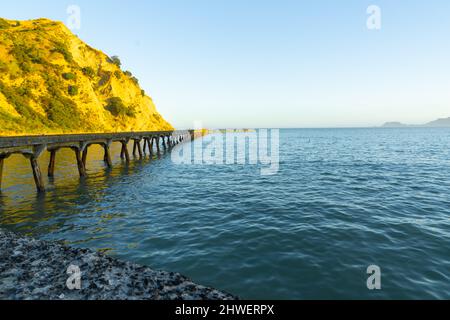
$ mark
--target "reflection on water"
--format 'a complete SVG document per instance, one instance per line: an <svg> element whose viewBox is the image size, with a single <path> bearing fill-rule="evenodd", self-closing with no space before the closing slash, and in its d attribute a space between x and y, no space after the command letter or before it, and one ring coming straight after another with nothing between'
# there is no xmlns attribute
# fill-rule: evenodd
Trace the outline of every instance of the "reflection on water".
<svg viewBox="0 0 450 320"><path fill-rule="evenodd" d="M450 129L365 129L281 130L280 135L280 170L275 176L261 176L258 167L239 165L175 165L167 153L157 160L135 160L127 167L119 158L120 144L113 145L114 167L110 171L104 167L102 148L91 147L87 166L89 178L79 179L73 152L69 150L58 152L55 180L48 181L46 195L37 195L28 162L18 155L6 160L4 190L0 197L0 226L48 240L64 240L73 245L104 251L112 255L159 269L181 272L202 284L219 288L247 298L356 298L450 298ZM382 291L369 291L366 286L368 265L379 265L382 272ZM47 168L48 155L41 159L42 169Z"/></svg>

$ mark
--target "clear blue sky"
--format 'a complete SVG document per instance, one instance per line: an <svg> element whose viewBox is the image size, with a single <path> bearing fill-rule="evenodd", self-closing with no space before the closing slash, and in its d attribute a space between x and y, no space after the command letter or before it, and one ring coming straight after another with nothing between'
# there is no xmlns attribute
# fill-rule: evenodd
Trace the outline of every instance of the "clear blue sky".
<svg viewBox="0 0 450 320"><path fill-rule="evenodd" d="M153 97L159 111L178 128L192 127L194 121L201 121L205 127L313 127L368 126L379 125L386 121L402 121L408 123L419 123L450 116L450 0L417 1L413 0L312 0L308 1L220 0L131 0L126 1L84 0L65 1L57 0L15 0L0 2L0 16L12 19L26 19L44 17L67 22L67 5L76 4L81 8L81 29L75 32L87 43L111 55L120 55L124 66L136 75L144 89ZM378 31L367 30L367 7L372 4L378 5L382 11L382 29Z"/></svg>

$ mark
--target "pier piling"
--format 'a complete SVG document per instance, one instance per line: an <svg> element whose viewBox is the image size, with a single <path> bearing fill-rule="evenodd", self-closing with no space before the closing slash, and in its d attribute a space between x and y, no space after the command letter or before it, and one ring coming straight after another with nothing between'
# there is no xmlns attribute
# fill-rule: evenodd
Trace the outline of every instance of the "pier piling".
<svg viewBox="0 0 450 320"><path fill-rule="evenodd" d="M134 140L133 148L133 152L132 152L134 157L136 157L137 147L137 142L138 141Z"/></svg>
<svg viewBox="0 0 450 320"><path fill-rule="evenodd" d="M0 191L1 193L2 183L3 170L4 164L4 157L0 157Z"/></svg>
<svg viewBox="0 0 450 320"><path fill-rule="evenodd" d="M157 153L159 154L160 152L160 144L159 139L161 138L157 137L156 140Z"/></svg>
<svg viewBox="0 0 450 320"><path fill-rule="evenodd" d="M146 155L147 151L146 151L148 147L148 139L146 138L142 139L144 140L143 151L144 155Z"/></svg>
<svg viewBox="0 0 450 320"><path fill-rule="evenodd" d="M122 160L125 159L125 149L124 151L125 147L123 144L122 142L122 144L121 150L120 157Z"/></svg>
<svg viewBox="0 0 450 320"><path fill-rule="evenodd" d="M56 154L57 150L55 149L50 151L50 157L48 169L48 177L54 177L55 164L56 158Z"/></svg>
<svg viewBox="0 0 450 320"><path fill-rule="evenodd" d="M129 164L130 162L130 155L128 149L128 142L133 139L133 155L138 154L141 160L147 147L151 157L154 153L155 145L158 156L161 156L161 144L166 152L180 142L185 140L190 136L195 137L193 129L185 131L136 132L93 134L80 134L33 136L7 137L0 137L0 190L1 192L5 159L14 154L21 154L29 160L33 176L38 192L45 192L45 185L38 159L44 151L48 151L50 155L48 167L48 176L53 177L55 173L56 159L56 155L59 150L65 148L70 148L74 152L80 177L87 177L86 166L89 147L94 144L101 145L104 149L104 160L106 165L111 169L113 165L111 154L110 147L113 142L118 142L122 144L120 156ZM144 151L141 143L144 139Z"/></svg>
<svg viewBox="0 0 450 320"><path fill-rule="evenodd" d="M86 146L83 151L82 160L83 163L86 168L87 154L88 156L88 146Z"/></svg>
<svg viewBox="0 0 450 320"><path fill-rule="evenodd" d="M112 168L113 166L111 157L110 152L110 142L108 142L104 144L104 153L105 151L104 159L106 164L108 168Z"/></svg>
<svg viewBox="0 0 450 320"><path fill-rule="evenodd" d="M123 141L122 144L122 149L121 153L123 154L123 158L122 159L124 158L127 164L131 163L130 162L130 157L128 149L128 141Z"/></svg>
<svg viewBox="0 0 450 320"><path fill-rule="evenodd" d="M146 141L147 139L147 146L150 157L152 155L151 144L151 138L147 138Z"/></svg>
<svg viewBox="0 0 450 320"><path fill-rule="evenodd" d="M33 155L29 157L30 162L33 174L34 179L36 186L38 192L43 192L45 191L45 187L44 183L39 164L38 163L38 158Z"/></svg>
<svg viewBox="0 0 450 320"><path fill-rule="evenodd" d="M77 164L78 169L80 177L85 177L86 175L86 171L85 166L83 162L81 152L79 149L80 148L73 148L74 153L75 153Z"/></svg>
<svg viewBox="0 0 450 320"><path fill-rule="evenodd" d="M137 146L138 154L140 159L143 159L143 156L141 144L141 140L138 140L137 142Z"/></svg>

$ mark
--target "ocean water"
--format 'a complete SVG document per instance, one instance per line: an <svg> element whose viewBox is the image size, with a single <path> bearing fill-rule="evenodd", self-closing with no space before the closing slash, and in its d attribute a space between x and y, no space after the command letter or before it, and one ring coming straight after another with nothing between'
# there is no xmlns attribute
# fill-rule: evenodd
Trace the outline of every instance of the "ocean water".
<svg viewBox="0 0 450 320"><path fill-rule="evenodd" d="M49 191L44 195L36 195L28 164L21 156L14 156L6 161L3 188L0 198L0 227L49 240L63 240L72 245L100 250L116 257L148 265L153 268L179 272L202 284L231 292L243 298L284 299L450 299L450 129L411 128L407 129L297 129L280 131L280 166L277 175L261 176L259 165L191 165L174 163L168 153L157 159L136 160L128 167L118 158L120 146L114 145L114 168L110 171L103 166L101 148L92 148L88 161L88 179L79 181L72 151L61 151L57 156L56 177L47 183ZM381 290L367 290L368 265L378 265L381 270ZM44 170L48 159L47 154L41 161Z"/></svg>

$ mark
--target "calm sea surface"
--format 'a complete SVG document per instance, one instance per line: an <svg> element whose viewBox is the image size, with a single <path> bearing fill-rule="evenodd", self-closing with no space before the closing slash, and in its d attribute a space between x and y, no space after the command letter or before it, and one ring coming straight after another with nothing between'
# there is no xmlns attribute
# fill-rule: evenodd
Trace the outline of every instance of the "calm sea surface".
<svg viewBox="0 0 450 320"><path fill-rule="evenodd" d="M245 298L303 299L318 298L401 298L450 298L450 129L303 129L280 131L280 168L278 174L271 176L260 176L260 166L242 165L176 165L166 153L159 159L136 161L128 167L120 161L120 145L114 145L114 170L105 169L100 148L91 147L88 162L88 179L80 182L72 151L58 152L55 178L47 182L49 191L43 196L36 195L28 163L22 156L13 156L5 162L3 190L0 196L0 227L49 240L65 240L73 246L97 249L114 256L160 269L179 272L199 283L231 292ZM383 288L379 291L369 291L366 286L368 266L373 264L381 267ZM41 163L45 174L48 158L46 154Z"/></svg>

